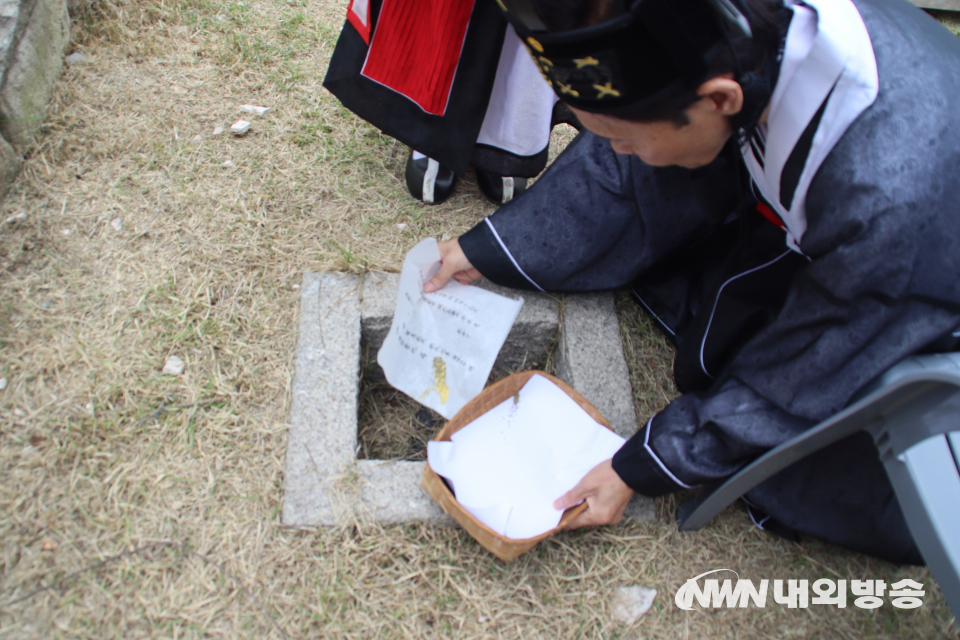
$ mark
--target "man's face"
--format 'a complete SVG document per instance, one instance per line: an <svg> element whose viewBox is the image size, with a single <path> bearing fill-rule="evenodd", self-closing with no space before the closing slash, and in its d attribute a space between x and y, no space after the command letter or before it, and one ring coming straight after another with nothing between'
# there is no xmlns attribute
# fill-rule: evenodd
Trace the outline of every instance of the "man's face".
<svg viewBox="0 0 960 640"><path fill-rule="evenodd" d="M721 86L721 92L705 91L702 98L686 109L689 124L681 125L668 121L646 122L634 122L587 112L572 108L584 127L598 136L609 140L612 148L616 153L637 155L643 162L653 166L666 166L675 165L693 169L708 164L717 157L731 134L730 115L739 111L743 103L739 85L728 79L718 78L701 85L702 89L712 89L717 85Z"/></svg>

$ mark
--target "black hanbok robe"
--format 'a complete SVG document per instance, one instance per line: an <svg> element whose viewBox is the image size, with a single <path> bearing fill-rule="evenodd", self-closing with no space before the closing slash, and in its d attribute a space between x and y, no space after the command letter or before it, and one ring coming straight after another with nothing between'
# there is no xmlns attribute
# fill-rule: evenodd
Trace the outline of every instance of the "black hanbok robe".
<svg viewBox="0 0 960 640"><path fill-rule="evenodd" d="M615 155L606 141L586 133L578 138L529 191L459 238L467 257L488 279L511 287L557 291L589 291L631 286L678 346L674 373L683 395L649 420L613 458L614 469L635 491L652 496L724 480L759 455L842 409L860 389L908 354L957 349L960 317L960 40L919 9L899 0L811 0L795 9L766 128L737 154L725 154L703 169L651 168L634 157ZM862 432L805 459L746 494L749 503L790 529L896 562L922 562L869 436ZM767 209L763 216L743 191L755 193Z"/></svg>

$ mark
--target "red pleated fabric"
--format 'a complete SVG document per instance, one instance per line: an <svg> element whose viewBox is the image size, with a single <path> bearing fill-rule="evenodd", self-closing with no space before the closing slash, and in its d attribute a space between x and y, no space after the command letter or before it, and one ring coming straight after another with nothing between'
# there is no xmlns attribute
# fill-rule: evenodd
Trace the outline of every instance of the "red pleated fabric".
<svg viewBox="0 0 960 640"><path fill-rule="evenodd" d="M444 114L475 0L384 0L362 73L369 78L386 86L409 98L427 112L436 115Z"/></svg>

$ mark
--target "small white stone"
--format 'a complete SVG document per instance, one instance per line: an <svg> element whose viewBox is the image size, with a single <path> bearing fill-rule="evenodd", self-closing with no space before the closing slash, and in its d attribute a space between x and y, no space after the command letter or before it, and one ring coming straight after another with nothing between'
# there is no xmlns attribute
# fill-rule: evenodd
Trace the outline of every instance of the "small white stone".
<svg viewBox="0 0 960 640"><path fill-rule="evenodd" d="M221 164L222 167L229 168L234 166L234 164L231 160L227 160Z"/></svg>
<svg viewBox="0 0 960 640"><path fill-rule="evenodd" d="M20 213L16 214L9 217L5 220L6 223L10 223L21 222L27 219L27 215L24 211Z"/></svg>
<svg viewBox="0 0 960 640"><path fill-rule="evenodd" d="M93 413L94 409L94 407L93 403L87 403L85 406L85 408L88 412Z"/></svg>
<svg viewBox="0 0 960 640"><path fill-rule="evenodd" d="M406 223L397 223L397 225L396 225L398 229L402 230L406 228Z"/></svg>
<svg viewBox="0 0 960 640"><path fill-rule="evenodd" d="M193 138L193 142L198 142L196 143L202 142L203 139L201 135L199 134Z"/></svg>
<svg viewBox="0 0 960 640"><path fill-rule="evenodd" d="M162 374L175 375L181 375L185 369L185 364L183 360L177 356L172 355L167 358L162 370Z"/></svg>
<svg viewBox="0 0 960 640"><path fill-rule="evenodd" d="M7 386L8 383L7 378L3 377L5 378L0 378L0 391L5 390Z"/></svg>
<svg viewBox="0 0 960 640"><path fill-rule="evenodd" d="M298 284L293 284L292 287L295 291L296 290L300 288L300 285Z"/></svg>
<svg viewBox="0 0 960 640"><path fill-rule="evenodd" d="M264 114L269 111L270 107L265 107L246 104L244 105L240 105L239 109L244 112L250 114L259 116Z"/></svg>
<svg viewBox="0 0 960 640"><path fill-rule="evenodd" d="M213 131L213 135L216 136L221 134L224 132L224 128L220 126L216 126Z"/></svg>
<svg viewBox="0 0 960 640"><path fill-rule="evenodd" d="M75 52L65 57L67 63L71 64L75 64L81 62L85 57L82 52Z"/></svg>
<svg viewBox="0 0 960 640"><path fill-rule="evenodd" d="M123 223L121 217L113 218L110 223L112 227L113 227L115 231L119 232L123 230Z"/></svg>
<svg viewBox="0 0 960 640"><path fill-rule="evenodd" d="M488 619L484 616L480 616L477 620L478 623L485 623L487 620Z"/></svg>
<svg viewBox="0 0 960 640"><path fill-rule="evenodd" d="M634 585L635 586L617 588L612 597L610 604L613 618L628 625L637 621L650 609L657 593L655 589Z"/></svg>
<svg viewBox="0 0 960 640"><path fill-rule="evenodd" d="M27 413L23 410L19 408L15 408L14 410L14 414L18 417L25 417Z"/></svg>
<svg viewBox="0 0 960 640"><path fill-rule="evenodd" d="M61 235L65 237L70 235L72 232L72 230L70 229L63 229L60 231Z"/></svg>
<svg viewBox="0 0 960 640"><path fill-rule="evenodd" d="M230 129L233 134L238 136L247 133L251 126L250 122L243 120L239 120L231 126Z"/></svg>

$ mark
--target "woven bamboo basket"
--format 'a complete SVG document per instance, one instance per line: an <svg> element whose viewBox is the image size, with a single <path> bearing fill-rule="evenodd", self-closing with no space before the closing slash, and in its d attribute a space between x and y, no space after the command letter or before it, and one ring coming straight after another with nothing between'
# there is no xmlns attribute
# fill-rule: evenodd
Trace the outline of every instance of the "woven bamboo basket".
<svg viewBox="0 0 960 640"><path fill-rule="evenodd" d="M459 523L479 544L503 561L509 562L534 547L541 541L563 528L587 507L585 503L566 510L556 528L534 537L522 539L512 539L499 534L481 522L457 502L446 483L427 463L424 469L421 486L442 509ZM450 441L451 435L472 422L477 418L517 393L533 375L543 376L555 384L566 393L598 423L610 429L609 423L591 403L563 381L542 371L524 371L512 375L490 386L469 402L444 426L435 438L436 441Z"/></svg>

